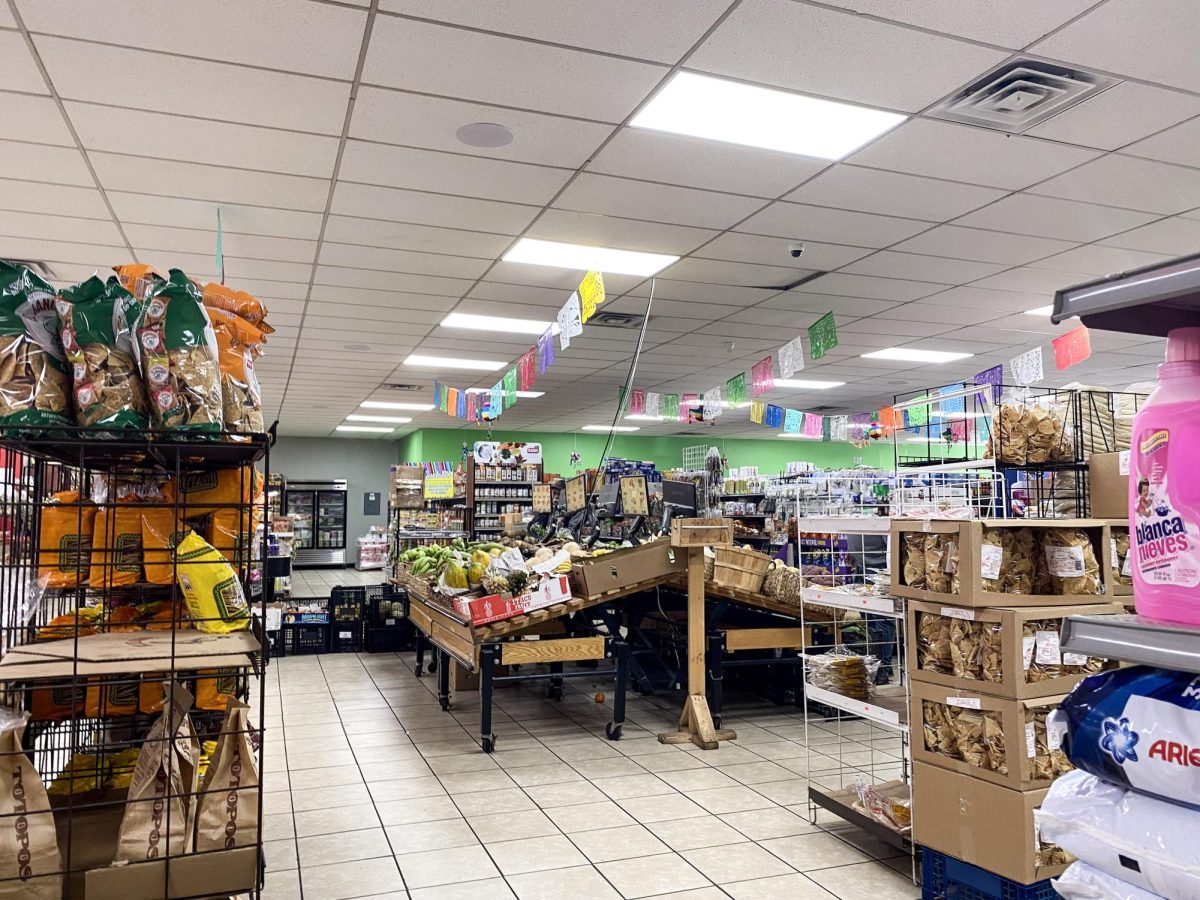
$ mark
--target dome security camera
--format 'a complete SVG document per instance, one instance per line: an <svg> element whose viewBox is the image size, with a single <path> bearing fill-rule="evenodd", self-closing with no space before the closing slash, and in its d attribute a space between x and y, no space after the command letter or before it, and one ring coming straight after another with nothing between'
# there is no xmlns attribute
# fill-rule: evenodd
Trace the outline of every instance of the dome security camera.
<svg viewBox="0 0 1200 900"><path fill-rule="evenodd" d="M801 242L789 244L788 249L789 253L792 258L799 258L805 253L805 244Z"/></svg>

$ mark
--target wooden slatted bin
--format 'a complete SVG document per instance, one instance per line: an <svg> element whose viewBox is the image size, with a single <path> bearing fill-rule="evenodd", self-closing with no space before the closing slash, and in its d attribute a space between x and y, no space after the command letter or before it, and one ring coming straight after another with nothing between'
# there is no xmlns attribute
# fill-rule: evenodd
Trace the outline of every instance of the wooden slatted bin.
<svg viewBox="0 0 1200 900"><path fill-rule="evenodd" d="M735 547L716 547L713 581L717 585L756 593L760 593L772 559L764 554Z"/></svg>
<svg viewBox="0 0 1200 900"><path fill-rule="evenodd" d="M728 546L733 543L733 523L731 519L723 518L677 518L672 520L670 542L674 547L699 547L708 546L717 547Z"/></svg>

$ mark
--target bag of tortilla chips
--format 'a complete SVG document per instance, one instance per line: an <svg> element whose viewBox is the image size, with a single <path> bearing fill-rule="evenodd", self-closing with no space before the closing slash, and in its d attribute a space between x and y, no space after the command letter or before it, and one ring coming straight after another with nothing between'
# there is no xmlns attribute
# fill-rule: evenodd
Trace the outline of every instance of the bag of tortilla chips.
<svg viewBox="0 0 1200 900"><path fill-rule="evenodd" d="M55 308L55 288L28 268L0 262L0 425L27 426L72 425L69 403L69 378L60 339L60 327Z"/></svg>
<svg viewBox="0 0 1200 900"><path fill-rule="evenodd" d="M250 623L249 609L238 574L219 552L194 532L189 532L180 542L176 550L177 560L176 567L177 579L190 615L195 622L195 627L202 632L213 634L227 633L248 628Z"/></svg>

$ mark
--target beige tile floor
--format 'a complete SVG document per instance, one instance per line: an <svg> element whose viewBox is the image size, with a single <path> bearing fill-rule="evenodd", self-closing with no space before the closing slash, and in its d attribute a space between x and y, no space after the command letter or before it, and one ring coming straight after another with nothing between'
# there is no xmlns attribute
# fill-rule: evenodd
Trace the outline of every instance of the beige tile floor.
<svg viewBox="0 0 1200 900"><path fill-rule="evenodd" d="M266 688L265 835L267 860L266 900L337 900L362 897L422 900L599 900L642 897L753 900L911 900L921 894L910 878L910 860L826 813L809 822L808 782L841 785L838 754L865 755L881 765L881 779L899 769L897 738L864 722L809 724L807 753L804 723L792 707L778 708L752 700L727 706L726 723L739 731L739 740L710 753L661 744L653 736L676 716L673 697L631 698L624 740L613 743L602 736L612 710L594 700L596 691L611 691L611 682L600 676L568 680L564 701L547 700L534 683L507 685L496 690L497 753L484 755L477 742L478 695L458 693L448 713L438 707L433 679L414 677L412 654L294 656L271 661Z"/></svg>
<svg viewBox="0 0 1200 900"><path fill-rule="evenodd" d="M293 568L291 597L295 599L327 599L330 595L330 588L337 586L350 586L378 584L384 582L384 571L379 569L359 571L353 568L323 568L299 569Z"/></svg>

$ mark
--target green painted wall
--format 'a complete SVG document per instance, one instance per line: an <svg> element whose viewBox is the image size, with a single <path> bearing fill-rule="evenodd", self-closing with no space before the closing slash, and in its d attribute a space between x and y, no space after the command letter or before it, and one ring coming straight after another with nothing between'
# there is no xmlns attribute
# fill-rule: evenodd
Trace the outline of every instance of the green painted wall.
<svg viewBox="0 0 1200 900"><path fill-rule="evenodd" d="M720 446L731 467L747 465L758 466L760 473L771 474L783 471L787 462L796 460L812 462L819 468L849 467L858 463L882 467L892 466L892 446L890 442L871 444L861 450L847 443L825 443L800 440L685 437L659 437L617 434L610 455L641 460L653 460L661 470L681 466L683 448L703 444ZM598 466L607 435L600 433L581 433L517 432L493 430L491 440L542 442L546 471L560 473L570 470L570 454L574 449L581 453L583 468ZM399 440L399 461L419 461L460 460L462 444L485 439L485 430L423 429Z"/></svg>

